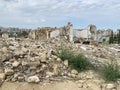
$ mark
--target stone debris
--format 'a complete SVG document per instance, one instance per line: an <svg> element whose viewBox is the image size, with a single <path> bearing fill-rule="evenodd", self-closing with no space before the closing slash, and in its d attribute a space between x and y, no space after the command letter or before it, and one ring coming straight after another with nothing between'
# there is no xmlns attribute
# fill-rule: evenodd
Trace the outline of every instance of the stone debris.
<svg viewBox="0 0 120 90"><path fill-rule="evenodd" d="M88 72L79 73L75 70L70 68L69 65L68 60L66 60L62 61L56 54L56 48L59 48L60 46L64 46L69 48L74 51L72 52L84 54L86 58L87 58L91 61L94 66L99 67L102 65L106 64L106 62L110 62L110 60L111 58L118 61L119 64L120 62L119 63L120 57L120 53L116 53L117 51L110 48L118 49L119 48L118 45L111 45L105 46L101 45L95 46L96 45L91 45L75 44L68 41L64 38L59 39L57 38L53 39L53 38L43 41L32 40L32 39L27 38L23 40L18 38L16 39L12 39L8 38L7 40L1 39L0 40L0 85L3 81L18 82L23 82L36 83L53 80L57 80L72 79L77 78L81 79L78 84L79 87L82 88L88 88L94 85L92 84L90 84L91 79L93 83L96 83L100 86L102 84L103 80L94 78L94 73L90 71L90 72L86 73ZM111 87L112 89L112 86L108 85L104 88L108 88Z"/></svg>
<svg viewBox="0 0 120 90"><path fill-rule="evenodd" d="M77 84L80 89L85 90L83 89L88 90L97 90L95 89L100 90L104 90L104 88L101 89L100 85L101 87L102 83L106 82L101 78L97 78L100 77L94 72L90 70L88 71L79 73L77 77L78 79L75 83Z"/></svg>
<svg viewBox="0 0 120 90"><path fill-rule="evenodd" d="M66 77L71 78L68 74L70 74L71 70L68 66L68 60L64 61L64 62L57 56L53 54L52 55L52 51L54 51L56 46L55 42L53 39L54 43L50 44L52 41L51 39L50 43L48 39L48 41L39 42L28 39L24 40L19 39L18 41L14 39L9 39L5 41L7 42L6 43L2 42L1 44L0 55L0 79L4 81L9 81L14 82L18 81L19 82L30 82L37 83L46 80L50 80L50 78L58 78L66 76ZM53 47L53 48L51 47L52 45Z"/></svg>
<svg viewBox="0 0 120 90"><path fill-rule="evenodd" d="M64 65L68 67L68 64L69 66L68 60L66 60L62 63L64 63Z"/></svg>
<svg viewBox="0 0 120 90"><path fill-rule="evenodd" d="M5 78L5 73L0 73L0 80L4 80Z"/></svg>
<svg viewBox="0 0 120 90"><path fill-rule="evenodd" d="M17 61L14 61L12 64L13 67L18 67L19 64L21 64Z"/></svg>
<svg viewBox="0 0 120 90"><path fill-rule="evenodd" d="M71 74L73 74L77 75L78 73L78 71L74 69L72 71L71 69Z"/></svg>
<svg viewBox="0 0 120 90"><path fill-rule="evenodd" d="M116 86L115 85L110 83L111 84L107 84L105 88L107 89L105 90L116 90Z"/></svg>
<svg viewBox="0 0 120 90"><path fill-rule="evenodd" d="M5 68L4 73L5 71L5 75L10 75L14 74L14 71L11 69Z"/></svg>
<svg viewBox="0 0 120 90"><path fill-rule="evenodd" d="M28 76L27 82L34 83L38 83L40 81L39 78L40 77L34 76L30 76L29 78Z"/></svg>

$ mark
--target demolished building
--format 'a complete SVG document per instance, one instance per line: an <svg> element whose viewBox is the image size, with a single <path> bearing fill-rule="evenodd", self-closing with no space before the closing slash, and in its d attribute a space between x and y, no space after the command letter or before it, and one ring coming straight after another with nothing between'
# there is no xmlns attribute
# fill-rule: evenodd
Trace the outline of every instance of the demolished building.
<svg viewBox="0 0 120 90"><path fill-rule="evenodd" d="M73 41L73 26L69 21L68 24L66 26L58 28L57 27L53 28L49 27L39 28L35 30L32 30L29 34L29 38L37 40L47 40L45 39L60 37L58 38L62 37L66 37L69 41Z"/></svg>
<svg viewBox="0 0 120 90"><path fill-rule="evenodd" d="M79 39L79 42L84 43L85 42L89 42L96 41L96 26L94 25L88 25L88 27L84 29L78 29L74 32L76 33L75 37Z"/></svg>
<svg viewBox="0 0 120 90"><path fill-rule="evenodd" d="M38 28L34 30L31 30L30 34L29 32L29 38L37 40L46 40L50 38L54 38L59 37L57 38L65 37L68 41L72 42L72 41L76 42L77 40L80 44L81 43L96 44L104 42L109 42L109 39L113 30L110 29L106 30L97 30L97 27L96 26L92 24L88 25L85 29L76 29L73 31L73 26L70 22L65 26L61 27L57 28L58 27L53 28L49 27ZM73 32L76 31L75 32L75 36Z"/></svg>
<svg viewBox="0 0 120 90"><path fill-rule="evenodd" d="M75 39L81 43L87 43L85 42L90 43L92 43L90 44L95 43L105 43L105 44L109 43L110 38L113 32L114 31L110 29L104 30L97 30L97 27L96 26L91 24L92 25L88 25L87 28L83 29L76 29L75 32L76 30L76 35L74 36L78 39Z"/></svg>
<svg viewBox="0 0 120 90"><path fill-rule="evenodd" d="M31 39L36 40L46 40L50 38L56 38L56 37L60 39L60 38L64 37L65 38L69 41L72 42L72 41L82 43L88 43L92 44L93 43L101 43L106 42L104 43L109 43L110 39L110 38L112 34L112 33L115 35L112 37L118 37L119 39L118 33L114 34L116 33L113 33L113 30L109 29L105 30L97 30L97 27L96 26L92 24L88 25L85 29L73 29L73 26L69 21L68 24L62 27L46 27L38 28L34 30L28 29L10 28L2 28L1 26L0 31L0 37L6 37L7 39L7 34L6 36L4 35L6 34L2 33L6 31L7 32L9 37L18 37L25 36L25 32L27 34L29 33L28 37ZM1 35L4 34L3 36ZM119 41L120 43L120 40Z"/></svg>
<svg viewBox="0 0 120 90"><path fill-rule="evenodd" d="M97 38L96 36L97 42L102 43L109 43L109 40L113 31L114 30L108 29L106 30L97 30L96 33Z"/></svg>

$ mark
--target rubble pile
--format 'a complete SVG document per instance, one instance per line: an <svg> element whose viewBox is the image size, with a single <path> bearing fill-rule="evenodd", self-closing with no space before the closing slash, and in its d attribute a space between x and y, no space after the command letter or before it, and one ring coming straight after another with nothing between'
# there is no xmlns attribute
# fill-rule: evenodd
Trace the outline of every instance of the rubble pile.
<svg viewBox="0 0 120 90"><path fill-rule="evenodd" d="M93 85L92 84L100 87L109 88L110 85L106 84L105 86L101 86L103 82L105 81L98 76L97 75L97 79L94 75L96 74L91 71L89 72L78 73L76 70L70 68L69 65L68 60L62 61L56 54L56 48L62 47L66 47L71 49L74 53L81 53L85 55L91 62L93 65L98 67L105 64L110 61L111 58L118 61L118 63L120 63L120 59L119 46L117 45L106 45L108 46L102 45L97 45L99 46L91 45L85 45L81 44L71 43L64 38L62 39L56 38L52 38L44 41L36 40L29 39L27 38L23 40L18 38L17 39L13 38L8 38L7 40L1 39L0 42L0 83L1 85L3 81L18 82L27 82L32 83L47 82L55 80L74 79L79 79L76 82L79 88L89 88ZM110 86L113 88L114 88L112 85Z"/></svg>
<svg viewBox="0 0 120 90"><path fill-rule="evenodd" d="M120 63L120 55L119 51L120 49L118 45L117 44L115 45L116 44L112 45L104 45L100 44L96 46L94 45L90 45L76 44L77 49L76 47L78 54L80 52L81 53L87 57L88 58L89 58L92 64L97 67L101 66L112 61L116 61L119 65Z"/></svg>
<svg viewBox="0 0 120 90"><path fill-rule="evenodd" d="M105 81L101 78L99 78L101 77L97 75L99 74L97 74L93 71L89 70L89 71L82 72L78 74L78 77L82 79L80 79L75 82L80 89L87 90L97 90L95 89L100 90L119 90L117 85L119 84L115 83L105 83Z"/></svg>
<svg viewBox="0 0 120 90"><path fill-rule="evenodd" d="M48 80L53 78L58 78L62 77L63 78L75 76L77 74L73 75L74 74L68 66L68 62L64 62L57 56L52 54L52 48L50 48L50 45L46 44L44 43L46 42L37 42L29 40L24 40L22 41L18 39L17 40L11 39L9 39L9 40L2 43L0 47L1 47L0 52L0 80L4 81L9 81L16 82L14 81L25 82L23 81L29 82L33 82L37 83L44 80ZM50 42L51 44L54 42Z"/></svg>

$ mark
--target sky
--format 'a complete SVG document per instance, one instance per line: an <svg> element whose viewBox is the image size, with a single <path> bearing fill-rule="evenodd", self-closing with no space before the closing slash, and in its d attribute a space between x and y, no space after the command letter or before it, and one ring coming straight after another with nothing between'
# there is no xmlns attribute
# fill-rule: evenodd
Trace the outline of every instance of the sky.
<svg viewBox="0 0 120 90"><path fill-rule="evenodd" d="M89 24L93 24L96 25L97 29L106 29L110 28L114 30L120 28L120 0L0 0L0 26L7 27L12 27L27 28L31 28L33 29L39 27L60 27L64 26L69 22L71 22L73 25L75 29L77 29L86 28Z"/></svg>

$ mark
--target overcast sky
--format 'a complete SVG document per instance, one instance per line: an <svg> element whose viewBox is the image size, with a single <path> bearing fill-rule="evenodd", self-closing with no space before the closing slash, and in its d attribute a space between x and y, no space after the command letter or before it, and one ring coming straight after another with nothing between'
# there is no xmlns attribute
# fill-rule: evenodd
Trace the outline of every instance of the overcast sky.
<svg viewBox="0 0 120 90"><path fill-rule="evenodd" d="M88 27L86 26L90 24L94 24L98 27L96 28L105 29L110 28L115 29L120 28L120 0L0 0L0 26L9 27L31 28L43 27L47 26L56 27L54 26L58 27L66 25L69 20L74 26L74 28L83 28Z"/></svg>

